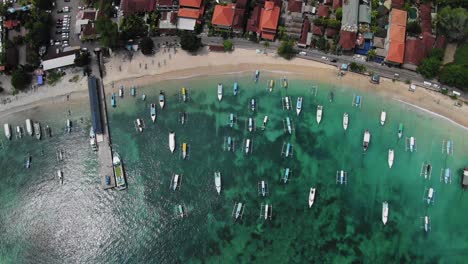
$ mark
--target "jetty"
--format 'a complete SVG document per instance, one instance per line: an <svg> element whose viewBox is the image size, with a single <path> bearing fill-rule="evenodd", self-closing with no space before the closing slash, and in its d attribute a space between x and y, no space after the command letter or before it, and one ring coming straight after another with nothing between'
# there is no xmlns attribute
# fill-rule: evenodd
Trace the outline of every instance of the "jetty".
<svg viewBox="0 0 468 264"><path fill-rule="evenodd" d="M99 174L101 178L101 185L103 189L108 189L116 187L112 161L113 158L112 151L110 133L109 129L106 102L104 86L101 79L100 81L94 76L88 76L88 88L90 101L92 126L96 135L96 140L99 147L97 152L98 156L99 170Z"/></svg>

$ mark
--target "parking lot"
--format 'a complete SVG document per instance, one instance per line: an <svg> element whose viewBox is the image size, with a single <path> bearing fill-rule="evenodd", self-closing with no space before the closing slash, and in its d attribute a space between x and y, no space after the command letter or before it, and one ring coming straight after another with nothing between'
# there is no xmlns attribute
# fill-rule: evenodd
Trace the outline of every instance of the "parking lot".
<svg viewBox="0 0 468 264"><path fill-rule="evenodd" d="M76 16L79 10L79 6L84 6L84 3L80 0L55 0L55 7L52 11L53 22L53 26L51 28L51 38L53 41L53 48L61 48L61 50L68 45L69 46L80 46L81 42L79 39L79 32L75 32L75 28ZM61 23L57 21L62 21Z"/></svg>

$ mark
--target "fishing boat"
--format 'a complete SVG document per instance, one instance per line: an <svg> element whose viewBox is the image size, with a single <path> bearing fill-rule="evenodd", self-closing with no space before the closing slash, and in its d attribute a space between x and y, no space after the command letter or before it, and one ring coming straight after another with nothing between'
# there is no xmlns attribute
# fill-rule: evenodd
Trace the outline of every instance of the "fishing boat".
<svg viewBox="0 0 468 264"><path fill-rule="evenodd" d="M93 127L92 128L91 126L89 135L91 148L94 150L92 151L97 151L97 144L96 137Z"/></svg>
<svg viewBox="0 0 468 264"><path fill-rule="evenodd" d="M309 208L311 208L313 204L315 199L316 189L317 188L310 188L309 199Z"/></svg>
<svg viewBox="0 0 468 264"><path fill-rule="evenodd" d="M187 91L185 87L182 87L181 92L182 97L182 101L185 102L187 101Z"/></svg>
<svg viewBox="0 0 468 264"><path fill-rule="evenodd" d="M221 83L218 83L217 90L217 96L219 101L221 101L223 96L223 87Z"/></svg>
<svg viewBox="0 0 468 264"><path fill-rule="evenodd" d="M268 121L268 116L265 116L263 120L263 129L265 129Z"/></svg>
<svg viewBox="0 0 468 264"><path fill-rule="evenodd" d="M296 108L296 112L299 117L299 115L302 109L302 102L303 98L302 97L298 97L297 99Z"/></svg>
<svg viewBox="0 0 468 264"><path fill-rule="evenodd" d="M274 87L274 82L275 84L274 80L269 80L268 85L269 92L272 92Z"/></svg>
<svg viewBox="0 0 468 264"><path fill-rule="evenodd" d="M32 158L30 154L31 153L27 153L27 154L24 161L24 167L28 169L30 168L31 164Z"/></svg>
<svg viewBox="0 0 468 264"><path fill-rule="evenodd" d="M220 194L221 190L221 173L219 172L215 172L214 175L215 183L215 187L218 194Z"/></svg>
<svg viewBox="0 0 468 264"><path fill-rule="evenodd" d="M444 180L445 184L451 183L451 173L449 168L446 168L444 172Z"/></svg>
<svg viewBox="0 0 468 264"><path fill-rule="evenodd" d="M290 173L290 168L286 168L283 176L283 183L287 183L289 179Z"/></svg>
<svg viewBox="0 0 468 264"><path fill-rule="evenodd" d="M34 133L33 124L31 120L32 119L26 119L26 130L29 136L33 136Z"/></svg>
<svg viewBox="0 0 468 264"><path fill-rule="evenodd" d="M235 97L237 95L239 91L238 90L238 82L236 82L238 81L234 82L233 89L233 93Z"/></svg>
<svg viewBox="0 0 468 264"><path fill-rule="evenodd" d="M348 113L344 113L343 116L343 127L345 131L346 131L348 127L349 117L348 118Z"/></svg>
<svg viewBox="0 0 468 264"><path fill-rule="evenodd" d="M404 128L403 123L400 123L399 125L398 132L397 134L399 139L401 139L403 135L403 130Z"/></svg>
<svg viewBox="0 0 468 264"><path fill-rule="evenodd" d="M446 152L447 154L451 154L452 152L452 146L453 144L451 140L447 140L446 145Z"/></svg>
<svg viewBox="0 0 468 264"><path fill-rule="evenodd" d="M175 150L175 132L171 131L169 134L169 148L172 154Z"/></svg>
<svg viewBox="0 0 468 264"><path fill-rule="evenodd" d="M290 100L288 99L291 99L287 96L285 97L284 98L284 108L285 106L286 110L290 110L291 106L290 105Z"/></svg>
<svg viewBox="0 0 468 264"><path fill-rule="evenodd" d="M291 153L292 155L292 145L289 143L287 143L285 153L285 157L289 157L290 155Z"/></svg>
<svg viewBox="0 0 468 264"><path fill-rule="evenodd" d="M59 168L57 171L57 175L59 180L61 183L62 185L63 183L63 174L61 170Z"/></svg>
<svg viewBox="0 0 468 264"><path fill-rule="evenodd" d="M371 137L371 135L369 129L368 129L364 132L363 143L363 150L365 153L368 149Z"/></svg>
<svg viewBox="0 0 468 264"><path fill-rule="evenodd" d="M427 216L425 216L424 219L424 228L425 232L428 232L429 231L431 227L430 226L430 218Z"/></svg>
<svg viewBox="0 0 468 264"><path fill-rule="evenodd" d="M291 122L289 117L286 117L286 124L287 130L289 134L292 134L292 127Z"/></svg>
<svg viewBox="0 0 468 264"><path fill-rule="evenodd" d="M346 184L347 180L347 173L343 170L337 172L337 183L344 184Z"/></svg>
<svg viewBox="0 0 468 264"><path fill-rule="evenodd" d="M112 93L111 98L111 105L112 107L116 107L116 104L115 93Z"/></svg>
<svg viewBox="0 0 468 264"><path fill-rule="evenodd" d="M282 80L282 87L286 89L288 86L288 81L286 77L283 77Z"/></svg>
<svg viewBox="0 0 468 264"><path fill-rule="evenodd" d="M388 162L389 168L392 168L394 160L394 151L393 149L389 149L388 154Z"/></svg>
<svg viewBox="0 0 468 264"><path fill-rule="evenodd" d="M427 164L424 171L424 176L426 180L429 176L430 178L432 168L431 164Z"/></svg>
<svg viewBox="0 0 468 264"><path fill-rule="evenodd" d="M66 124L66 129L67 133L71 133L72 125L72 123L70 119L67 119Z"/></svg>
<svg viewBox="0 0 468 264"><path fill-rule="evenodd" d="M264 210L264 219L266 220L271 219L272 211L272 205L266 204L265 203Z"/></svg>
<svg viewBox="0 0 468 264"><path fill-rule="evenodd" d="M427 199L426 199L428 204L430 204L432 202L434 198L434 194L435 192L433 188L429 188L428 191L427 195Z"/></svg>
<svg viewBox="0 0 468 264"><path fill-rule="evenodd" d="M250 146L251 144L251 140L249 139L246 140L245 149L245 153L247 154L251 152L251 146Z"/></svg>
<svg viewBox="0 0 468 264"><path fill-rule="evenodd" d="M135 86L132 86L131 91L131 95L135 97L136 95L136 90Z"/></svg>
<svg viewBox="0 0 468 264"><path fill-rule="evenodd" d="M119 97L123 98L124 94L124 89L123 85L120 85L119 90Z"/></svg>
<svg viewBox="0 0 468 264"><path fill-rule="evenodd" d="M236 220L242 217L243 212L243 208L244 208L243 204L239 202L235 208L235 212L234 217L235 215L235 220Z"/></svg>
<svg viewBox="0 0 468 264"><path fill-rule="evenodd" d="M335 92L331 91L329 93L329 101L332 102L333 102L334 98L334 93Z"/></svg>
<svg viewBox="0 0 468 264"><path fill-rule="evenodd" d="M386 120L386 112L384 111L382 111L380 117L380 124L383 126L385 124Z"/></svg>
<svg viewBox="0 0 468 264"><path fill-rule="evenodd" d="M22 138L23 134L23 132L21 126L16 126L16 132L17 138Z"/></svg>
<svg viewBox="0 0 468 264"><path fill-rule="evenodd" d="M415 150L415 146L416 142L414 137L410 137L410 152L413 152Z"/></svg>
<svg viewBox="0 0 468 264"><path fill-rule="evenodd" d="M4 132L7 139L10 140L12 136L11 133L11 128L9 124L7 123L5 123L4 126Z"/></svg>
<svg viewBox="0 0 468 264"><path fill-rule="evenodd" d="M388 217L389 211L388 202L384 201L382 204L382 221L385 226L387 222L388 221Z"/></svg>
<svg viewBox="0 0 468 264"><path fill-rule="evenodd" d="M229 123L230 127L233 127L234 125L235 119L234 118L234 114L232 113L230 113L229 119Z"/></svg>
<svg viewBox="0 0 468 264"><path fill-rule="evenodd" d="M318 105L317 108L316 119L318 124L320 124L322 117L323 110L323 106L322 105Z"/></svg>
<svg viewBox="0 0 468 264"><path fill-rule="evenodd" d="M185 159L187 158L188 154L187 155L188 151L188 147L187 143L183 143L182 146L182 158Z"/></svg>
<svg viewBox="0 0 468 264"><path fill-rule="evenodd" d="M118 190L122 190L126 189L126 185L125 174L123 167L123 165L120 157L118 153L116 152L114 152L113 157L113 165L115 178L116 182L116 187L114 187Z"/></svg>
<svg viewBox="0 0 468 264"><path fill-rule="evenodd" d="M151 103L150 106L150 114L152 122L154 123L156 119L156 107L154 103Z"/></svg>
<svg viewBox="0 0 468 264"><path fill-rule="evenodd" d="M50 125L46 125L45 132L46 136L52 137L52 131L50 127L48 126Z"/></svg>
<svg viewBox="0 0 468 264"><path fill-rule="evenodd" d="M178 205L177 208L177 214L180 218L184 218L187 214L185 211L185 209L183 205Z"/></svg>
<svg viewBox="0 0 468 264"><path fill-rule="evenodd" d="M232 147L232 138L233 137L229 136L227 138L227 150L230 151L231 151Z"/></svg>
<svg viewBox="0 0 468 264"><path fill-rule="evenodd" d="M361 103L361 96L357 95L355 98L355 105L356 107L360 107Z"/></svg>
<svg viewBox="0 0 468 264"><path fill-rule="evenodd" d="M180 176L177 174L176 173L173 177L172 182L172 186L171 186L173 191L176 191L180 183L179 184L179 180Z"/></svg>
<svg viewBox="0 0 468 264"><path fill-rule="evenodd" d="M165 104L165 96L163 91L160 91L159 98L159 104L162 110L164 108Z"/></svg>
<svg viewBox="0 0 468 264"><path fill-rule="evenodd" d="M141 133L142 131L143 133L143 120L139 118L138 117L135 121L135 124L137 131Z"/></svg>
<svg viewBox="0 0 468 264"><path fill-rule="evenodd" d="M143 102L144 101L146 100L146 94L143 93L141 98Z"/></svg>
<svg viewBox="0 0 468 264"><path fill-rule="evenodd" d="M34 128L35 136L39 141L41 138L41 127L39 122L35 122L34 124Z"/></svg>
<svg viewBox="0 0 468 264"><path fill-rule="evenodd" d="M260 72L259 70L256 70L254 78L256 83L257 81L258 83Z"/></svg>
<svg viewBox="0 0 468 264"><path fill-rule="evenodd" d="M267 189L266 184L264 180L263 179L260 183L260 193L262 197L266 197L267 193Z"/></svg>
<svg viewBox="0 0 468 264"><path fill-rule="evenodd" d="M251 111L253 111L253 113L256 109L256 102L255 98L252 98L250 104Z"/></svg>
<svg viewBox="0 0 468 264"><path fill-rule="evenodd" d="M252 117L249 117L248 122L248 131L251 132L252 132L254 128L254 124L253 119Z"/></svg>

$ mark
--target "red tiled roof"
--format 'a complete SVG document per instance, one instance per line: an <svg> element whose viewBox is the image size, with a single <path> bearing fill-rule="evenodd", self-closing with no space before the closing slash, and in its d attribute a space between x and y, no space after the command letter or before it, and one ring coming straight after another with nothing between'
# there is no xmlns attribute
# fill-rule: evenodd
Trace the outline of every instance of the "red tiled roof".
<svg viewBox="0 0 468 264"><path fill-rule="evenodd" d="M155 5L155 0L122 0L121 6L124 14L125 15L142 12L150 12L154 11Z"/></svg>
<svg viewBox="0 0 468 264"><path fill-rule="evenodd" d="M430 3L428 4L424 4L419 7L420 11L421 27L423 33L425 32L432 33L431 11L431 5Z"/></svg>
<svg viewBox="0 0 468 264"><path fill-rule="evenodd" d="M418 39L408 39L406 42L406 50L404 58L404 63L409 63L415 65L419 65L424 57L426 52L424 47L423 42L421 39L417 38Z"/></svg>
<svg viewBox="0 0 468 264"><path fill-rule="evenodd" d="M96 17L96 11L92 10L94 11L83 11L82 19L94 20Z"/></svg>
<svg viewBox="0 0 468 264"><path fill-rule="evenodd" d="M276 31L278 25L280 13L280 9L277 5L276 7L274 1L265 1L265 6L262 10L260 18L260 30L264 31L265 29L269 30L273 30Z"/></svg>
<svg viewBox="0 0 468 264"><path fill-rule="evenodd" d="M321 5L318 7L318 11L317 13L318 17L328 17L329 15L329 7L325 5Z"/></svg>
<svg viewBox="0 0 468 264"><path fill-rule="evenodd" d="M243 31L245 23L245 18L246 10L241 8L236 8L235 10L233 23L232 26L234 29L241 30Z"/></svg>
<svg viewBox="0 0 468 264"><path fill-rule="evenodd" d="M236 4L236 8L241 8L245 9L247 7L248 3L249 0L239 0L234 4Z"/></svg>
<svg viewBox="0 0 468 264"><path fill-rule="evenodd" d="M262 32L261 34L261 38L266 39L273 41L275 37L275 34L267 32Z"/></svg>
<svg viewBox="0 0 468 264"><path fill-rule="evenodd" d="M445 36L441 35L437 37L436 41L434 46L436 47L434 48L439 48L444 49L446 45L447 40Z"/></svg>
<svg viewBox="0 0 468 264"><path fill-rule="evenodd" d="M288 3L288 11L293 12L302 12L302 3L304 3L300 0L289 0Z"/></svg>
<svg viewBox="0 0 468 264"><path fill-rule="evenodd" d="M340 39L339 43L344 50L350 50L354 48L355 47L356 39L356 32L344 31L340 31Z"/></svg>
<svg viewBox="0 0 468 264"><path fill-rule="evenodd" d="M202 0L180 0L179 2L179 6L182 7L187 7L200 8L202 3Z"/></svg>
<svg viewBox="0 0 468 264"><path fill-rule="evenodd" d="M430 51L434 46L435 42L435 36L434 36L430 33L426 33L428 32L424 33L423 34L423 40L424 46L426 51Z"/></svg>
<svg viewBox="0 0 468 264"><path fill-rule="evenodd" d="M172 6L174 5L174 1L172 0L156 0L156 5L159 6Z"/></svg>
<svg viewBox="0 0 468 264"><path fill-rule="evenodd" d="M312 33L315 35L322 36L324 33L323 34L324 28L323 26L318 26L314 25L313 28Z"/></svg>
<svg viewBox="0 0 468 264"><path fill-rule="evenodd" d="M307 36L310 29L310 21L309 23L308 19L304 19L301 32L301 36L299 40L299 43L302 44L306 44L307 40Z"/></svg>
<svg viewBox="0 0 468 264"><path fill-rule="evenodd" d="M395 8L402 8L404 5L404 0L392 0L392 7Z"/></svg>
<svg viewBox="0 0 468 264"><path fill-rule="evenodd" d="M189 18L198 19L200 16L200 11L199 9L185 8L180 8L178 14L179 17Z"/></svg>
<svg viewBox="0 0 468 264"><path fill-rule="evenodd" d="M338 30L333 28L327 28L326 31L326 36L329 37L333 37L337 35L338 34Z"/></svg>
<svg viewBox="0 0 468 264"><path fill-rule="evenodd" d="M333 4L332 6L334 10L339 9L337 8L342 7L342 0L333 0Z"/></svg>
<svg viewBox="0 0 468 264"><path fill-rule="evenodd" d="M96 35L96 31L95 27L93 23L89 23L85 25L82 29L82 35L85 36L92 36Z"/></svg>
<svg viewBox="0 0 468 264"><path fill-rule="evenodd" d="M19 25L21 23L17 20L9 20L5 21L5 26L7 29L11 29Z"/></svg>
<svg viewBox="0 0 468 264"><path fill-rule="evenodd" d="M407 16L407 12L397 9L392 9L390 23L389 47L386 59L388 61L398 63L403 63L405 50L406 25Z"/></svg>
<svg viewBox="0 0 468 264"><path fill-rule="evenodd" d="M261 11L261 7L257 5L253 10L251 14L251 16L248 20L247 25L247 31L254 32L258 32L259 23Z"/></svg>
<svg viewBox="0 0 468 264"><path fill-rule="evenodd" d="M215 25L230 27L232 26L235 12L235 4L229 4L225 6L221 5L216 5L213 13L212 20L212 24Z"/></svg>

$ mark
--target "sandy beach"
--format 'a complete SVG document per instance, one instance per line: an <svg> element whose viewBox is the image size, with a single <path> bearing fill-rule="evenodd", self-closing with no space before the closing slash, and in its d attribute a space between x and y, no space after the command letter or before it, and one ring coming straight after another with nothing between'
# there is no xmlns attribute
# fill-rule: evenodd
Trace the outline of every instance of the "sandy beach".
<svg viewBox="0 0 468 264"><path fill-rule="evenodd" d="M468 107L454 107L454 101L448 97L419 87L415 92L408 91L408 85L401 82L394 82L388 79L381 79L380 85L370 84L369 77L349 72L343 77L338 77L338 70L333 66L313 61L296 58L289 61L279 57L275 53L259 54L252 50L238 49L231 53L208 52L206 48L197 55L191 55L179 49L175 53L173 49L159 52L153 56L145 56L140 53L134 54L131 58L119 54L105 60L105 73L104 83L108 88L111 84L136 85L142 86L165 80L187 78L210 75L217 75L238 72L248 72L252 73L257 69L264 71L279 73L300 78L335 84L339 86L352 87L379 94L387 98L401 101L416 106L445 117L463 126L468 129ZM13 113L44 104L63 99L68 94L73 94L74 99L87 97L87 87L86 78L81 77L77 83L70 83L67 77L53 87L41 87L39 91L18 96L15 100L10 103L0 105L0 118Z"/></svg>

